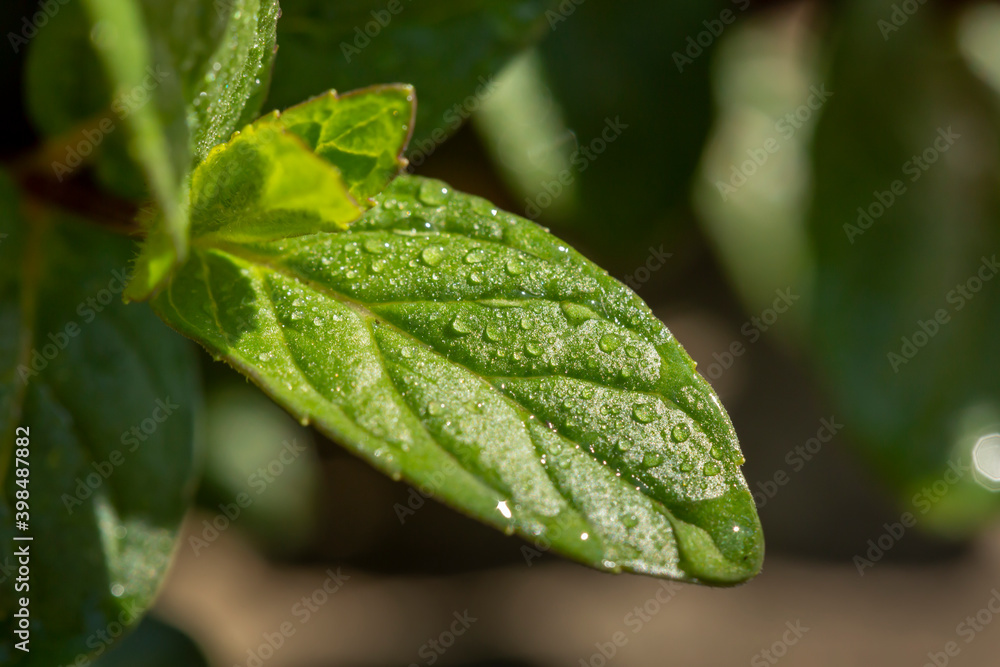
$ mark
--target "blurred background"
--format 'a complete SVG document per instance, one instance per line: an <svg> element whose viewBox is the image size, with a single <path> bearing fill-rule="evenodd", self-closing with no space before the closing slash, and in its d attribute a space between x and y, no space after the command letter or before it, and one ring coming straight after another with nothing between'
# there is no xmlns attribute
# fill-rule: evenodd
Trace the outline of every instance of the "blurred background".
<svg viewBox="0 0 1000 667"><path fill-rule="evenodd" d="M291 418L237 375L206 358L205 471L196 509L187 519L174 566L152 618L99 664L319 667L349 665L775 665L993 665L1000 647L1000 500L1000 143L1000 3L862 0L836 2L592 0L400 1L388 24L372 23L384 0L283 0L278 32L279 50L266 108L282 108L333 86L341 90L398 80L415 84L420 104L410 170L447 181L545 225L639 293L681 341L729 409L747 460L744 470L764 524L768 552L763 575L736 590L712 590L590 571L515 537L499 534L378 473ZM23 51L3 54L3 90L25 92L4 109L3 157L14 158L86 116L86 103L68 113L59 98L87 99L93 40L70 3ZM67 186L110 219L130 217L143 189L114 134L99 156ZM80 45L72 64L53 62L48 41ZM29 15L35 4L16 0L3 13Z"/></svg>

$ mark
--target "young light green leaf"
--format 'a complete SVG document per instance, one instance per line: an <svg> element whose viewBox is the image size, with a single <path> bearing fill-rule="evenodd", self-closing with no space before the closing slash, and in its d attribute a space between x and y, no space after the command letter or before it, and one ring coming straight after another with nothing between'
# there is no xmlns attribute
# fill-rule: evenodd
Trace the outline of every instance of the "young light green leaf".
<svg viewBox="0 0 1000 667"><path fill-rule="evenodd" d="M327 231L267 240L243 240L236 226L226 239L205 236L192 241L192 257L152 304L166 321L251 378L290 412L320 429L395 478L403 477L485 522L532 539L600 569L636 571L702 583L736 584L760 570L764 543L753 503L739 467L743 460L732 426L717 398L678 343L635 294L536 225L495 208L485 200L455 192L440 181L401 176L377 198L377 205L345 232Z"/></svg>
<svg viewBox="0 0 1000 667"><path fill-rule="evenodd" d="M381 190L405 163L400 156L412 129L416 101L412 87L406 85L375 86L339 96L333 91L280 113L275 112L246 127L228 143L216 147L192 174L190 200L191 239L205 242L211 239L240 242L266 240L315 232L343 230L370 205L369 198ZM175 267L161 237L154 234L146 241L136 264L136 275L125 296L140 301L156 290Z"/></svg>
<svg viewBox="0 0 1000 667"><path fill-rule="evenodd" d="M22 220L10 186L3 180L0 189L0 281L0 565L9 570L18 561L14 551L28 544L31 562L30 601L32 628L28 654L14 648L19 593L11 586L0 587L3 635L0 645L0 664L76 664L109 646L107 638L136 623L155 595L169 563L179 524L194 489L194 422L200 399L192 347L160 323L146 305L126 306L120 300L130 255L129 241L88 229L77 221ZM29 516L16 515L18 500L28 502ZM14 541L15 535L34 537L32 542ZM28 523L26 531L14 519Z"/></svg>
<svg viewBox="0 0 1000 667"><path fill-rule="evenodd" d="M401 157L413 131L416 112L416 98L413 86L399 84L368 87L338 96L335 90L279 112L274 112L257 122L275 122L302 139L316 154L337 166L342 173L352 195L363 202L379 193L407 162Z"/></svg>

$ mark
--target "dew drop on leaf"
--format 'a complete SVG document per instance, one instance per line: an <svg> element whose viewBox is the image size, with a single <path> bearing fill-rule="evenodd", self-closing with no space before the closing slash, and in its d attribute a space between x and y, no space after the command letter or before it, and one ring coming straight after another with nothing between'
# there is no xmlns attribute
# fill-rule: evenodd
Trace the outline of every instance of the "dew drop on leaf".
<svg viewBox="0 0 1000 667"><path fill-rule="evenodd" d="M642 462L642 466L646 468L650 468L655 467L663 463L663 458L660 454L648 452L643 456Z"/></svg>
<svg viewBox="0 0 1000 667"><path fill-rule="evenodd" d="M685 423L676 424L671 431L670 436L671 440L677 443L682 443L688 440L691 434L690 427Z"/></svg>
<svg viewBox="0 0 1000 667"><path fill-rule="evenodd" d="M418 197L423 204L430 206L439 206L445 203L450 197L450 191L442 182L431 180L427 180L422 183L419 189Z"/></svg>
<svg viewBox="0 0 1000 667"><path fill-rule="evenodd" d="M619 336L612 334L604 334L599 341L599 346L600 350L606 353L610 353L615 351L621 346L622 342L621 338Z"/></svg>
<svg viewBox="0 0 1000 667"><path fill-rule="evenodd" d="M495 343L501 341L502 337L500 327L494 323L491 323L486 326L485 331L485 338L490 341Z"/></svg>
<svg viewBox="0 0 1000 667"><path fill-rule="evenodd" d="M654 406L644 403L642 403L635 406L632 413L635 420L636 421L643 424L647 424L652 422L658 417Z"/></svg>
<svg viewBox="0 0 1000 667"><path fill-rule="evenodd" d="M472 264L482 263L486 258L486 254L484 251L477 249L468 252L465 256L463 260L465 263Z"/></svg>
<svg viewBox="0 0 1000 667"><path fill-rule="evenodd" d="M522 274L525 271L524 266L521 262L511 259L506 264L506 269L507 273L513 276Z"/></svg>
<svg viewBox="0 0 1000 667"><path fill-rule="evenodd" d="M473 329L471 324L460 317L456 317L451 323L450 328L450 333L457 336L464 336L472 333Z"/></svg>
<svg viewBox="0 0 1000 667"><path fill-rule="evenodd" d="M421 258L423 262L429 266L438 266L446 256L442 248L434 246L430 246L421 251Z"/></svg>
<svg viewBox="0 0 1000 667"><path fill-rule="evenodd" d="M383 241L372 238L368 238L363 244L364 251L374 254L383 254L387 249L387 244Z"/></svg>

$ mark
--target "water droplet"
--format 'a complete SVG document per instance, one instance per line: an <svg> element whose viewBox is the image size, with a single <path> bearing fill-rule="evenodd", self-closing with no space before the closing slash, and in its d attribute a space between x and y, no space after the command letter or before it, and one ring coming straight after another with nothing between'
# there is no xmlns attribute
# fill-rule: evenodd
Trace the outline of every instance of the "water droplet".
<svg viewBox="0 0 1000 667"><path fill-rule="evenodd" d="M371 266L371 273L379 274L383 272L386 266L385 260L380 259L373 262Z"/></svg>
<svg viewBox="0 0 1000 667"><path fill-rule="evenodd" d="M638 517L634 514L629 514L622 517L622 521L623 525L627 528L633 528L638 525Z"/></svg>
<svg viewBox="0 0 1000 667"><path fill-rule="evenodd" d="M502 333L499 326L494 323L491 323L486 326L485 331L485 335L486 339L490 341L495 343L501 341Z"/></svg>
<svg viewBox="0 0 1000 667"><path fill-rule="evenodd" d="M413 357L413 351L409 348L402 348L400 352L401 356L408 359Z"/></svg>
<svg viewBox="0 0 1000 667"><path fill-rule="evenodd" d="M506 264L506 269L507 273L513 276L522 274L525 270L524 265L520 262L516 260L510 259Z"/></svg>
<svg viewBox="0 0 1000 667"><path fill-rule="evenodd" d="M293 311L293 312L290 317L291 320L297 320L302 319L303 315L304 314L300 311Z"/></svg>
<svg viewBox="0 0 1000 667"><path fill-rule="evenodd" d="M721 469L719 465L713 462L709 462L704 465L703 470L704 476L709 477L715 476L719 474Z"/></svg>
<svg viewBox="0 0 1000 667"><path fill-rule="evenodd" d="M473 332L473 325L469 322L462 319L460 315L451 322L450 331L453 335L464 336Z"/></svg>
<svg viewBox="0 0 1000 667"><path fill-rule="evenodd" d="M687 424L682 422L675 425L671 431L670 436L671 440L677 443L682 443L688 440L691 434L691 429Z"/></svg>
<svg viewBox="0 0 1000 667"><path fill-rule="evenodd" d="M540 356L543 352L543 348L538 343L534 342L528 342L525 346L525 352L528 356L535 357Z"/></svg>
<svg viewBox="0 0 1000 667"><path fill-rule="evenodd" d="M626 351L627 357L634 359L638 359L641 355L641 351L639 347L635 346L629 346Z"/></svg>
<svg viewBox="0 0 1000 667"><path fill-rule="evenodd" d="M121 584L116 583L111 586L111 592L114 597L121 597L125 591L125 587Z"/></svg>
<svg viewBox="0 0 1000 667"><path fill-rule="evenodd" d="M442 248L435 246L430 246L421 251L421 258L423 262L432 267L439 265L446 255Z"/></svg>
<svg viewBox="0 0 1000 667"><path fill-rule="evenodd" d="M313 324L316 326L320 326L324 323L322 318L317 316L313 320Z"/></svg>
<svg viewBox="0 0 1000 667"><path fill-rule="evenodd" d="M520 321L520 325L521 329L526 330L531 330L534 325L531 319L527 318L522 318Z"/></svg>
<svg viewBox="0 0 1000 667"><path fill-rule="evenodd" d="M483 262L486 258L486 254L484 251L477 249L468 252L465 256L463 260L466 263L471 264L475 264Z"/></svg>
<svg viewBox="0 0 1000 667"><path fill-rule="evenodd" d="M712 458L721 461L724 457L724 452L722 448L718 445L714 445L710 450L710 454Z"/></svg>
<svg viewBox="0 0 1000 667"><path fill-rule="evenodd" d="M269 361L272 357L272 356L270 352L263 352L258 355L258 359L263 362Z"/></svg>
<svg viewBox="0 0 1000 667"><path fill-rule="evenodd" d="M469 275L468 279L470 283L475 284L482 284L484 279L482 275L476 272L474 272Z"/></svg>
<svg viewBox="0 0 1000 667"><path fill-rule="evenodd" d="M344 274L347 279L353 279L357 278L359 274L357 270L353 269L349 269Z"/></svg>
<svg viewBox="0 0 1000 667"><path fill-rule="evenodd" d="M598 315L592 310L586 306L570 302L562 302L561 307L564 314L569 322L574 325L578 325L591 319L597 319Z"/></svg>
<svg viewBox="0 0 1000 667"><path fill-rule="evenodd" d="M638 422L644 424L648 424L657 419L657 413L655 408L653 405L644 403L636 405L633 409L633 418Z"/></svg>
<svg viewBox="0 0 1000 667"><path fill-rule="evenodd" d="M373 238L368 238L363 244L364 251L374 254L382 254L386 252L388 244L386 242Z"/></svg>
<svg viewBox="0 0 1000 667"><path fill-rule="evenodd" d="M600 350L606 353L611 353L618 349L622 343L621 337L613 334L604 334L599 341L599 346Z"/></svg>
<svg viewBox="0 0 1000 667"><path fill-rule="evenodd" d="M619 451L624 452L628 451L632 447L632 442L626 439L622 439L617 442L615 446Z"/></svg>
<svg viewBox="0 0 1000 667"><path fill-rule="evenodd" d="M663 458L660 454L649 452L644 454L642 461L642 466L647 469L661 465L663 462Z"/></svg>
<svg viewBox="0 0 1000 667"><path fill-rule="evenodd" d="M440 414L444 408L444 404L432 402L428 404L427 409L427 413L431 416L436 416Z"/></svg>
<svg viewBox="0 0 1000 667"><path fill-rule="evenodd" d="M445 203L449 198L451 193L449 189L443 182L435 180L425 180L421 185L419 190L418 197L423 204L430 206L439 206Z"/></svg>
<svg viewBox="0 0 1000 667"><path fill-rule="evenodd" d="M589 400L593 398L594 394L594 390L588 387L584 389L581 393L581 398L585 400Z"/></svg>
<svg viewBox="0 0 1000 667"><path fill-rule="evenodd" d="M684 461L678 465L678 470L683 473L688 473L692 471L694 467L693 463L689 461Z"/></svg>

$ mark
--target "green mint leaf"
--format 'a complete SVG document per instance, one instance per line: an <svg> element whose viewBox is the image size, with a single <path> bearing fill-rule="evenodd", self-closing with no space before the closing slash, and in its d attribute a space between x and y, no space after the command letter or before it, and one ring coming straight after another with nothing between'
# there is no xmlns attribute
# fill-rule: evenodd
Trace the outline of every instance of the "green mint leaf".
<svg viewBox="0 0 1000 667"><path fill-rule="evenodd" d="M15 550L27 543L31 551L31 654L14 649L18 592L11 586L0 587L0 609L4 610L0 663L9 665L30 664L75 664L106 644L100 638L113 622L129 627L151 603L171 559L179 525L194 489L194 421L201 402L193 347L172 333L144 304L126 307L120 300L131 252L129 240L94 231L79 222L39 218L23 221L9 183L0 182L0 264L0 563L6 568L17 562ZM28 467L16 463L18 427L29 428ZM28 531L17 529L17 502L24 499L27 490ZM32 543L14 541L15 535L31 535Z"/></svg>
<svg viewBox="0 0 1000 667"><path fill-rule="evenodd" d="M416 101L412 87L403 85L373 87L339 96L332 91L280 113L275 112L246 127L229 142L216 147L192 173L189 199L190 235L192 242L242 242L273 239L316 232L343 230L370 205L368 199L382 189L405 163L400 156L412 129ZM144 244L136 264L136 274L125 297L141 301L157 290L175 267L175 257L161 236L153 234Z"/></svg>
<svg viewBox="0 0 1000 667"><path fill-rule="evenodd" d="M513 55L549 33L544 11L556 4L553 0L529 0L513 3L502 0L450 0L431 3L400 1L389 7L384 0L361 0L357 2L329 2L325 0L285 0L282 4L284 17L279 26L280 55L275 64L276 74L268 103L280 109L332 86L347 89L363 87L377 81L408 81L420 91L417 131L409 154L427 154L457 129L494 89L493 78Z"/></svg>
<svg viewBox="0 0 1000 667"><path fill-rule="evenodd" d="M269 240L247 240L236 225L224 240L208 235L192 241L192 257L152 303L162 318L255 381L278 403L395 478L403 477L489 524L521 534L600 569L634 571L711 584L735 584L759 572L764 543L753 503L739 467L743 460L731 423L714 393L677 342L635 294L540 227L498 209L482 199L454 192L440 181L401 176L376 198L377 205L346 231L324 231ZM246 237L256 237L260 221L252 220Z"/></svg>

